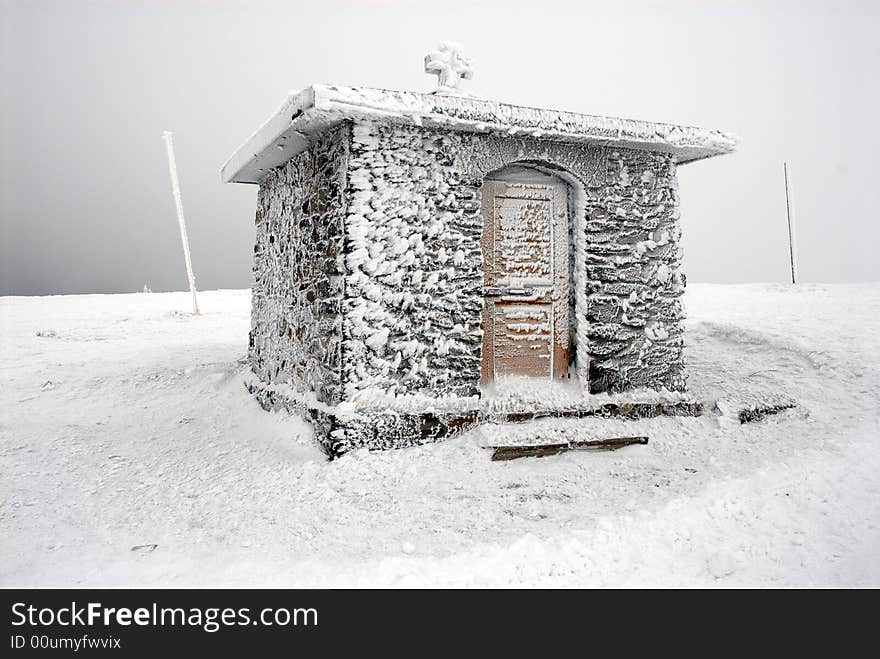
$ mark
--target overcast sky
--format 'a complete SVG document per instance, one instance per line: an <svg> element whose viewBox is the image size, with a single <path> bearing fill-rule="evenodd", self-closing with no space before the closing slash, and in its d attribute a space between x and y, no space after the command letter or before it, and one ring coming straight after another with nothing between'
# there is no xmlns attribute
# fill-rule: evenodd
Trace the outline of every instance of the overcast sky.
<svg viewBox="0 0 880 659"><path fill-rule="evenodd" d="M629 1L396 2L391 0L285 2L243 1L2 1L2 9L2 189L0 229L0 295L183 289L186 281L161 132L173 130L197 283L200 289L249 287L256 186L219 183L220 164L281 104L288 91L321 82L429 91L436 78L422 73L423 55L444 38L462 42L476 63L469 89L482 97L530 105L724 129L742 137L740 152L680 168L686 274L695 282L786 281L789 272L782 161L790 162L803 281L833 282L880 280L880 191L878 130L879 2Z"/></svg>

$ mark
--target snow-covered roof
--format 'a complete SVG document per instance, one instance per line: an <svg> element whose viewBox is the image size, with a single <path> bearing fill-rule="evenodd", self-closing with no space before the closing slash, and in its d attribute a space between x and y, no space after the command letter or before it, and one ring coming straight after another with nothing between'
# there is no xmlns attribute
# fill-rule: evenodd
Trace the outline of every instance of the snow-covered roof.
<svg viewBox="0 0 880 659"><path fill-rule="evenodd" d="M679 164L734 151L737 140L732 135L715 130L528 107L459 96L316 84L299 92L291 93L282 105L223 165L221 173L223 182L258 183L268 171L308 148L315 136L344 120L368 119L411 125L452 128L459 131L487 132L560 141L625 147L672 153Z"/></svg>

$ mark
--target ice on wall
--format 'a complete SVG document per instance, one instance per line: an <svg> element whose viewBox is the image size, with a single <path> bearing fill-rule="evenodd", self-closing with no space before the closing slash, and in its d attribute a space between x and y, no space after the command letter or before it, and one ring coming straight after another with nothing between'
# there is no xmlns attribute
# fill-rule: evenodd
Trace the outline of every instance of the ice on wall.
<svg viewBox="0 0 880 659"><path fill-rule="evenodd" d="M270 172L261 185L258 212L251 359L259 381L313 394L330 415L338 404L362 406L395 399L470 401L480 396L482 269L480 190L486 175L513 163L540 164L571 183L572 247L575 277L572 328L576 335L577 368L583 393L620 392L638 388L683 391L682 322L678 204L673 157L667 154L405 126L375 122L355 122L328 133L308 151ZM538 227L510 227L539 237L528 244L537 252L518 264L527 277L543 274L528 263L540 263L544 248ZM536 320L512 317L504 321L514 335L541 336L519 326ZM359 445L343 428L336 435L349 446Z"/></svg>
<svg viewBox="0 0 880 659"><path fill-rule="evenodd" d="M476 188L463 184L448 155L455 139L439 134L397 129L374 123L362 123L354 125L350 165L347 228L347 256L345 342L346 395L353 398L362 390L378 389L389 395L426 390L438 395L473 395L479 374L479 314L482 300L476 296L481 283L479 241L481 226Z"/></svg>
<svg viewBox="0 0 880 659"><path fill-rule="evenodd" d="M681 257L677 183L673 160L666 155L621 149L609 151L604 170L605 188L602 200L590 208L586 227L588 236L586 254L589 301L588 321L591 334L591 380L595 390L623 390L632 386L683 390L685 386L683 358L683 310L679 299L684 290L684 281L679 271Z"/></svg>
<svg viewBox="0 0 880 659"><path fill-rule="evenodd" d="M253 371L263 383L289 385L296 391L313 393L317 401L336 405L341 399L341 357L342 323L340 314L344 265L343 261L344 179L349 143L348 128L344 126L327 134L310 149L270 172L260 186L255 222L254 275L249 355Z"/></svg>
<svg viewBox="0 0 880 659"><path fill-rule="evenodd" d="M588 300L579 307L586 336L578 343L590 362L581 373L592 374L590 389L619 391L638 386L679 389L684 386L679 323L681 319L677 208L672 156L637 151L589 149L579 146L364 122L354 125L349 170L349 191L346 294L345 397L356 398L376 388L386 395L424 393L435 396L469 396L478 394L482 262L479 190L487 173L515 162L529 161L557 167L576 182L584 200L575 210L585 215L574 220L585 282L575 286ZM521 270L524 281L541 277L549 244L540 227L514 222L504 230L522 233L517 252L499 255ZM645 332L648 319L662 325L662 330Z"/></svg>

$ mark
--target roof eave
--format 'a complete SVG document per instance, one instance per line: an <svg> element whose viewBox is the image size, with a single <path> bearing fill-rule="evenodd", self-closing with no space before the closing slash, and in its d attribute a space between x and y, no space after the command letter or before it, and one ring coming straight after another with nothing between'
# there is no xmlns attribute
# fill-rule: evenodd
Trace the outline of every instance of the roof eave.
<svg viewBox="0 0 880 659"><path fill-rule="evenodd" d="M252 134L230 157L221 167L221 180L226 183L232 182L257 183L262 176L272 168L286 161L292 155L287 155L284 161L276 162L281 153L278 144L287 142L289 137L292 146L301 137L295 129L296 123L303 115L311 111L315 105L315 87L309 87L296 93L291 93L277 111ZM277 156L270 147L274 145L278 152ZM259 178L254 180L254 174L259 174Z"/></svg>
<svg viewBox="0 0 880 659"><path fill-rule="evenodd" d="M472 117L457 113L459 103L467 104L469 100L410 93L314 85L288 97L276 113L245 142L221 168L223 182L258 183L273 168L283 164L306 149L317 135L345 120L384 120L396 124L436 127L453 127L459 131L502 134L511 136L671 153L679 165L735 151L737 139L728 134L713 130L553 111L476 101L487 104L483 113L475 112ZM512 125L510 121L501 124L497 115L514 115L518 113L531 120L545 113L558 118L559 130L551 124ZM382 94L391 95L398 104L382 103Z"/></svg>

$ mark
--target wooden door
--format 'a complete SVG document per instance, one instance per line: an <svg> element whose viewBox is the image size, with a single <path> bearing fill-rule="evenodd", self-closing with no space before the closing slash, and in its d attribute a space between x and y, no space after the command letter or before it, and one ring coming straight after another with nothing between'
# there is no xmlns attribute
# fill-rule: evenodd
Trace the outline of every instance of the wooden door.
<svg viewBox="0 0 880 659"><path fill-rule="evenodd" d="M482 189L484 288L482 381L487 384L504 375L527 376L544 379L560 379L568 377L569 335L569 246L567 185L560 179L529 168L511 167L485 181Z"/></svg>

